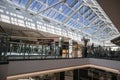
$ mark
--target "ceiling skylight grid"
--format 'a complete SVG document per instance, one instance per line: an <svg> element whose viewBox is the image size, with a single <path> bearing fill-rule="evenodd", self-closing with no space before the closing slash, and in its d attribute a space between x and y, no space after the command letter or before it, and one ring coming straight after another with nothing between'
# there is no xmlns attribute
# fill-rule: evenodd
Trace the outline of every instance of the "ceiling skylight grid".
<svg viewBox="0 0 120 80"><path fill-rule="evenodd" d="M107 36L107 34L109 35L111 34L116 35L112 33L117 33L116 29L112 27L114 27L114 26L110 21L109 19L103 11L95 0L66 0L66 2L64 2L58 3L60 1L64 1L62 0L8 0L10 1L14 4L16 4L28 10L28 11L32 11L35 15L32 17L36 16L43 15L50 18L58 21L64 25L68 25L72 27L74 27L80 29L84 29L79 31L85 31L85 33L99 35L95 33L99 32L97 33L101 34L99 33L103 31L103 34ZM57 2L58 4L56 4ZM93 35L92 37L94 37ZM55 4L57 5L54 5ZM49 9L46 9L47 8Z"/></svg>
<svg viewBox="0 0 120 80"><path fill-rule="evenodd" d="M70 1L72 0L67 0L68 5L71 7L73 7L78 1L79 0L74 0Z"/></svg>
<svg viewBox="0 0 120 80"><path fill-rule="evenodd" d="M30 6L28 9L32 10L36 12L37 12L41 9L44 9L44 5L43 7L42 4L41 4L36 1L34 1Z"/></svg>
<svg viewBox="0 0 120 80"><path fill-rule="evenodd" d="M78 2L72 7L70 8L73 8L75 10L76 9L82 4L83 0L77 0L80 2Z"/></svg>
<svg viewBox="0 0 120 80"><path fill-rule="evenodd" d="M48 14L46 15L49 16L51 19L55 14L56 12L54 10L50 10Z"/></svg>

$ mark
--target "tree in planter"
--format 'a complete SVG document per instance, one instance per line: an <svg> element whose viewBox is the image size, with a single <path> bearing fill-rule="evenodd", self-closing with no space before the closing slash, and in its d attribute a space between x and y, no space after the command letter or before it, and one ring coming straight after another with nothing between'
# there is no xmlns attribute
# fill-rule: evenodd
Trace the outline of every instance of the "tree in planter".
<svg viewBox="0 0 120 80"><path fill-rule="evenodd" d="M87 47L87 44L90 40L84 37L83 37L82 41L84 41L84 47Z"/></svg>
<svg viewBox="0 0 120 80"><path fill-rule="evenodd" d="M86 39L84 36L82 40L84 43L84 44L82 52L83 57L87 57L87 44L89 41L89 39Z"/></svg>

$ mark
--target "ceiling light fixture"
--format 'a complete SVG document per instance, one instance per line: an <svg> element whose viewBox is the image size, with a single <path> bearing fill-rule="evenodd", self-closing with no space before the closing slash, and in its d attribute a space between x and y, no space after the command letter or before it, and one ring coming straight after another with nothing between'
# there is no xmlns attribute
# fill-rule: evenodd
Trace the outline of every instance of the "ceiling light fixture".
<svg viewBox="0 0 120 80"><path fill-rule="evenodd" d="M77 21L81 20L80 19L79 14L78 12L78 16Z"/></svg>
<svg viewBox="0 0 120 80"><path fill-rule="evenodd" d="M62 8L63 3L61 3L59 9L60 12L64 11L63 10L63 6Z"/></svg>

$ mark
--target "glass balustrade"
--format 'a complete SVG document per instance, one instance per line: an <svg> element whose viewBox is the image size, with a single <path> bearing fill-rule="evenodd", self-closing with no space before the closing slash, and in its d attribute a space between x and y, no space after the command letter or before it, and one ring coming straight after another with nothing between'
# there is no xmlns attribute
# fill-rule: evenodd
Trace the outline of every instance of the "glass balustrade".
<svg viewBox="0 0 120 80"><path fill-rule="evenodd" d="M34 44L30 43L16 42L9 42L7 37L4 37L0 39L1 43L0 41L0 61L12 60L19 59L50 59L67 58L82 58L77 54L79 51L79 54L84 54L84 46L81 50L81 53L80 53L78 48L74 46L73 47L72 52L72 56L73 57L69 56L69 49L68 44L63 44L63 46L61 49L58 45L58 43L52 44ZM120 60L120 49L119 47L116 51L112 50L111 50L110 46L109 48L105 47L97 46L99 47L94 47L90 48L90 46L87 46L87 56L84 58L94 58L105 59ZM61 52L62 54L59 53Z"/></svg>

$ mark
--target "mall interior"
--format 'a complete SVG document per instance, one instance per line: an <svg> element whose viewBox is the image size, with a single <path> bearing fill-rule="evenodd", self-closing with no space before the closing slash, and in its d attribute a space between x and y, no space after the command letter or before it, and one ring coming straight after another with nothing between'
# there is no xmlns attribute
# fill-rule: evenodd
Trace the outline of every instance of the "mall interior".
<svg viewBox="0 0 120 80"><path fill-rule="evenodd" d="M0 80L120 80L120 15L119 17L120 11L120 0L0 0Z"/></svg>

